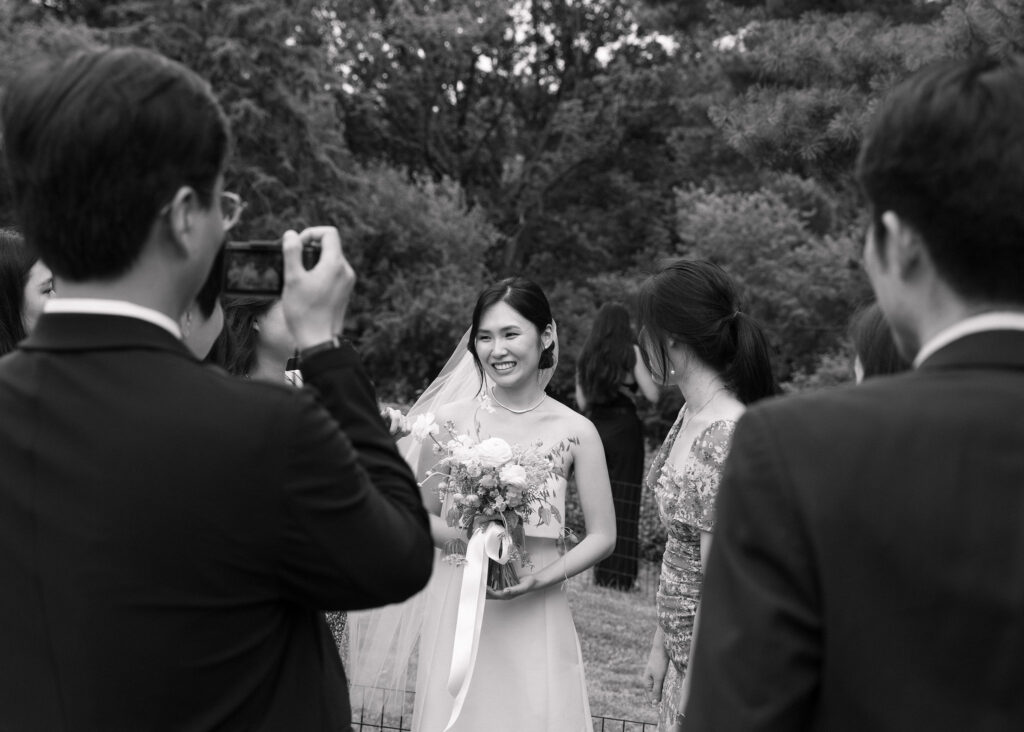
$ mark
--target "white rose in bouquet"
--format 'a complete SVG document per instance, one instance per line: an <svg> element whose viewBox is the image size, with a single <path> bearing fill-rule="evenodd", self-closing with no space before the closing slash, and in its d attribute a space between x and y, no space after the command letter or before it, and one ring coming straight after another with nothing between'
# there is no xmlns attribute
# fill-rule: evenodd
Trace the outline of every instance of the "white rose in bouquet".
<svg viewBox="0 0 1024 732"><path fill-rule="evenodd" d="M417 440L421 441L426 439L430 436L438 434L440 427L435 421L434 414L429 412L417 416L410 429L412 436Z"/></svg>
<svg viewBox="0 0 1024 732"><path fill-rule="evenodd" d="M511 447L505 440L498 438L490 438L483 441L476 447L475 456L481 467L488 468L496 468L500 467L511 460L513 456L513 452Z"/></svg>
<svg viewBox="0 0 1024 732"><path fill-rule="evenodd" d="M527 477L526 469L522 465L516 464L507 464L502 466L499 475L500 480L505 484L520 489L525 488Z"/></svg>
<svg viewBox="0 0 1024 732"><path fill-rule="evenodd" d="M453 440L449 445L449 461L465 465L475 458L475 451L476 445L471 438L465 435L460 435Z"/></svg>

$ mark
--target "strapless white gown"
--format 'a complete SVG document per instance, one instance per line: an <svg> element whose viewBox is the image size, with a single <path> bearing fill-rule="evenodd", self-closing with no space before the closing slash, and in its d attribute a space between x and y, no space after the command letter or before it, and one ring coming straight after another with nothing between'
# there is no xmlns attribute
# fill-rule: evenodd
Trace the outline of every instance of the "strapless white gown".
<svg viewBox="0 0 1024 732"><path fill-rule="evenodd" d="M451 732L593 732L580 646L566 596L560 584L510 600L486 600L476 661L463 708ZM436 561L421 634L413 725L413 732L444 732L455 700L446 687L451 663L463 568ZM521 575L561 559L556 542L561 526L527 527L526 547L534 568L528 571L517 567ZM558 479L552 502L564 517L565 479Z"/></svg>

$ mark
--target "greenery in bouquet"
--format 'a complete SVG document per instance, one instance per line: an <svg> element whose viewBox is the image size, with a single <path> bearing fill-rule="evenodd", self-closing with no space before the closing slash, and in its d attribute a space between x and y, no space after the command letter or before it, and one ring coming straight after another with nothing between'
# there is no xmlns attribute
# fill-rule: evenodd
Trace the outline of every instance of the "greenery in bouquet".
<svg viewBox="0 0 1024 732"><path fill-rule="evenodd" d="M449 506L444 518L449 526L465 531L466 538L448 542L445 548L445 560L458 564L464 563L467 543L474 532L492 522L502 523L509 539L510 553L509 561L503 564L491 561L488 570L488 585L497 591L520 582L514 565L532 567L525 546L525 526L532 521L538 526L547 525L553 521L563 525L561 513L551 502L551 479L562 474L563 456L572 441L567 439L547 451L540 440L524 445L512 444L498 437L480 439L478 423L474 435L456 433L454 422L448 421L443 426L449 437L440 441L437 437L441 428L434 422L433 414L420 415L410 427L412 435L419 439L433 438L435 453L440 456L436 469L429 471L425 480L439 475L438 491L443 505Z"/></svg>

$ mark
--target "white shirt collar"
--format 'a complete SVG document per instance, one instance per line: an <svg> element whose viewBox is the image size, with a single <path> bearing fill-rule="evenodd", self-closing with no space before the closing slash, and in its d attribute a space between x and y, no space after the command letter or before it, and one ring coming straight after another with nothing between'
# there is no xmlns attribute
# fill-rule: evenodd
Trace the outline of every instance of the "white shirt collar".
<svg viewBox="0 0 1024 732"><path fill-rule="evenodd" d="M44 313L68 313L110 315L135 318L149 322L162 328L180 340L182 336L180 325L164 313L127 301L94 298L63 298L57 297L47 300L44 306Z"/></svg>
<svg viewBox="0 0 1024 732"><path fill-rule="evenodd" d="M915 368L919 367L926 359L945 346L968 335L987 331L1002 330L1019 330L1024 331L1024 313L1011 311L999 311L986 313L966 318L940 331L921 347L913 362Z"/></svg>

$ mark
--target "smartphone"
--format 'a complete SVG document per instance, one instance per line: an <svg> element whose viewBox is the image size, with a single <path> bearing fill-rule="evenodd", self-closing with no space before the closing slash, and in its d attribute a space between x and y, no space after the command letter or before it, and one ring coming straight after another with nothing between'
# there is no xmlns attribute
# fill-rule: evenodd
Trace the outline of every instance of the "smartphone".
<svg viewBox="0 0 1024 732"><path fill-rule="evenodd" d="M224 247L223 274L223 293L237 295L262 295L276 297L281 295L284 282L284 271L282 245L280 240L274 241L260 241L228 242ZM305 268L310 269L316 265L320 255L320 246L315 244L308 244L303 246L302 259Z"/></svg>

